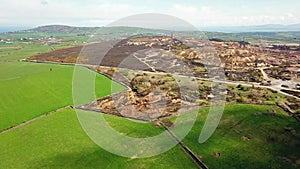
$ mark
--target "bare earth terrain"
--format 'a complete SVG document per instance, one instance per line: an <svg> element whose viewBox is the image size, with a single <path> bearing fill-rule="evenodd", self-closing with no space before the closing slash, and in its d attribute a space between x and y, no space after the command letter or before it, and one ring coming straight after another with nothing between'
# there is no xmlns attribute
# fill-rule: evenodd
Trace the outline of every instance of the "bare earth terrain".
<svg viewBox="0 0 300 169"><path fill-rule="evenodd" d="M288 109L292 113L299 111L300 105L298 101L299 97L299 75L300 51L298 46L287 46L259 44L252 44L242 41L238 42L230 41L225 41L218 39L205 40L190 38L180 40L166 36L147 36L124 39L118 42L114 41L99 43L94 43L83 46L57 50L50 52L36 55L26 59L27 61L72 64L76 63L81 64L106 75L113 79L126 85L130 90L97 100L87 105L77 107L81 109L97 111L125 117L151 121L157 119L175 115L184 111L189 107L193 110L193 106L209 106L209 100L215 97L211 91L211 84L206 84L207 88L203 88L203 84L203 80L211 80L215 83L224 83L228 85L235 85L242 84L236 88L228 87L227 91L222 91L226 98L226 102L235 103L277 104ZM165 73L175 74L186 77L185 84L194 81L194 77L200 78L196 83L202 83L202 87L197 91L188 87L185 95L179 90L178 81ZM225 76L228 82L215 80L220 78L209 72L209 70L213 70L212 72L218 72L224 70ZM216 59L220 58L221 63ZM286 96L280 96L281 93ZM118 110L117 107L123 107Z"/></svg>

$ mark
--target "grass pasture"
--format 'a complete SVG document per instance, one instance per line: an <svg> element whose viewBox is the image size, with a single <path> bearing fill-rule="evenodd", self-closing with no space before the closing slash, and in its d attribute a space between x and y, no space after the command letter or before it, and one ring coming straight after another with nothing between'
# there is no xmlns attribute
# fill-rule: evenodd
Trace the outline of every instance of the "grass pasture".
<svg viewBox="0 0 300 169"><path fill-rule="evenodd" d="M206 108L200 110L198 118L193 128L183 142L194 152L200 156L205 164L211 169L220 168L245 168L249 169L264 168L298 168L299 146L299 133L300 125L292 118L287 116L278 108L271 106L247 105L227 105L225 109L224 115L218 128L211 138L203 144L198 144L198 138L205 119L207 114ZM0 147L2 151L0 158L0 168L108 168L196 168L196 166L190 158L177 146L163 154L149 158L139 159L131 159L118 156L108 152L95 145L83 131L78 121L74 110L67 108L9 132L0 135ZM147 137L155 135L163 131L161 128L157 127L150 123L137 123L133 121L109 115L104 115L109 124L118 131L126 135L133 137ZM278 115L272 116L266 111L276 109ZM213 153L220 152L221 156L217 158ZM250 140L242 140L244 135ZM262 115L253 115L259 111ZM270 136L275 139L270 139Z"/></svg>
<svg viewBox="0 0 300 169"><path fill-rule="evenodd" d="M0 90L1 88L0 97L0 130L3 130L12 126L16 125L40 115L57 109L66 106L73 104L72 95L72 78L74 67L70 66L31 63L13 62L9 63L2 63L0 67ZM110 94L112 81L104 76L98 74L86 68L80 68L84 76L96 76L95 84L96 86L96 97L102 97ZM113 90L118 91L124 89L124 87L113 82L114 86ZM87 103L93 100L86 100Z"/></svg>
<svg viewBox="0 0 300 169"><path fill-rule="evenodd" d="M37 44L31 44L19 43L15 43L13 44L0 44L0 61L14 61L27 58L28 57L33 55L50 51L51 49L49 46Z"/></svg>
<svg viewBox="0 0 300 169"><path fill-rule="evenodd" d="M197 168L193 161L177 146L165 153L154 157L139 159L131 159L118 156L110 153L102 149L93 143L83 131L77 119L76 114L73 109L65 109L33 122L27 125L9 132L0 135L0 147L1 151L0 158L0 168L10 169L39 168L62 168L66 169L97 168ZM126 135L147 137L148 132L150 137L152 134L161 132L161 129L154 126L148 123L137 123L121 118L108 115L104 115L107 120L116 130L121 131ZM140 129L138 132L136 126Z"/></svg>
<svg viewBox="0 0 300 169"><path fill-rule="evenodd" d="M227 105L221 121L216 131L208 141L202 144L198 144L198 139L207 116L208 108L200 109L195 125L183 141L193 152L197 154L210 169L230 169L234 168L257 169L265 168L276 169L280 168L291 169L300 168L300 123L288 116L280 109L273 106L235 104L237 105ZM57 112L50 114L18 128L0 134L0 169L8 169L73 168L77 169L86 168L198 168L191 159L178 145L163 154L149 158L139 159L121 157L110 153L96 145L83 130L73 109L65 108ZM16 61L33 55L50 51L50 46L33 43L24 43L17 40L23 37L31 37L27 34L20 34L6 37L16 40L13 44L0 43L0 131L4 130L65 106L73 105L72 92L72 81L74 70L74 66L22 62ZM104 115L109 124L118 131L125 135L138 138L155 136L164 130L150 123L138 123L131 120L109 115ZM83 67L78 68L82 76L90 77L95 76L96 91L95 95L99 98L124 89L124 87L103 76ZM65 42L51 45L55 49L75 46L87 40L87 37L75 37L71 36L64 37ZM87 103L94 99L89 95L79 101ZM276 116L270 115L269 110L276 110ZM85 81L81 81L82 89L87 88ZM37 34L38 37L48 37L48 34ZM218 158L215 153L221 153ZM63 36L60 33L55 36Z"/></svg>
<svg viewBox="0 0 300 169"><path fill-rule="evenodd" d="M71 42L66 41L68 42L58 43L56 44L46 45L35 43L26 43L16 42L12 44L6 44L0 43L0 61L14 61L27 58L34 55L43 53L58 49L67 48L82 45L82 42L78 41L69 41Z"/></svg>
<svg viewBox="0 0 300 169"><path fill-rule="evenodd" d="M238 105L227 105L222 119L216 131L208 141L202 144L197 143L199 136L207 115L207 109L201 109L199 113L198 118L192 130L183 141L188 147L202 158L209 168L245 168L249 169L272 168L300 168L300 124L293 118L288 116L280 109L273 106L249 105ZM275 117L266 112L273 109L277 110L277 114ZM214 154L220 152L220 157L215 156ZM260 115L254 115L259 112L263 114Z"/></svg>

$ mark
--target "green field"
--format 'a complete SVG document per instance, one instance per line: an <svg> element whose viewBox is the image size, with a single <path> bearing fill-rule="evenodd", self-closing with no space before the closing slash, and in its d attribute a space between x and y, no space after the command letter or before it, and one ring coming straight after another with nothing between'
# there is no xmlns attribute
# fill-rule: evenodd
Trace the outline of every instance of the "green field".
<svg viewBox="0 0 300 169"><path fill-rule="evenodd" d="M83 131L77 119L76 114L73 109L66 109L55 113L16 129L0 135L1 148L2 152L0 156L0 168L121 168L195 168L196 166L186 154L177 146L163 154L149 158L139 159L130 159L111 154L97 146ZM287 116L277 108L277 116L272 116L265 112L275 108L271 106L245 105L228 105L225 109L224 115L218 128L211 138L205 143L200 145L198 142L198 137L207 114L206 108L200 110L198 118L193 128L183 142L193 151L200 156L206 165L210 168L245 168L249 169L262 168L299 168L299 146L300 136L299 132L300 126L294 119ZM151 123L137 123L134 121L108 115L104 115L109 124L117 130L125 135L133 137L146 137L153 136L162 132L161 128L155 126ZM214 156L214 152L220 152L222 156L218 157ZM274 141L268 141L269 136L275 137ZM241 138L246 135L250 140L246 141ZM261 112L261 115L255 116L255 112ZM290 132L285 127L291 128Z"/></svg>
<svg viewBox="0 0 300 169"><path fill-rule="evenodd" d="M71 42L58 43L56 44L46 45L34 43L22 43L18 42L11 44L6 44L0 43L0 61L14 61L24 59L34 55L43 53L58 49L65 48L73 47L75 46L82 45L82 42L78 41L69 41Z"/></svg>
<svg viewBox="0 0 300 169"><path fill-rule="evenodd" d="M71 105L73 104L72 95L72 78L74 67L70 66L30 63L13 62L9 63L4 63L0 64L0 87L1 91L0 96L0 131L38 116L65 106ZM86 68L79 68L82 72L84 76L96 76L95 84L96 86L96 97L102 97L111 94L111 88L112 83L111 80ZM125 89L123 86L115 84L113 88L114 92ZM92 98L90 98L85 102L90 102ZM49 71L51 67L52 71Z"/></svg>
<svg viewBox="0 0 300 169"><path fill-rule="evenodd" d="M6 169L43 168L74 168L78 169L85 168L197 168L193 161L185 154L181 148L177 146L163 154L149 158L137 159L131 159L118 156L110 153L102 149L95 144L89 138L82 129L77 119L76 113L71 109L66 109L59 112L55 113L33 122L27 125L9 132L0 135L0 147L1 151L0 158L0 168ZM108 122L117 130L125 134L134 137L145 137L160 133L162 129L156 127L150 123L136 123L122 118L105 115Z"/></svg>
<svg viewBox="0 0 300 169"><path fill-rule="evenodd" d="M195 125L184 141L191 150L200 156L206 165L210 168L267 168L299 168L300 124L276 107L253 105L227 105L221 123L212 137L205 144L198 144L198 138L207 114L207 109L201 109ZM3 152L0 156L0 168L109 168L164 168L168 167L177 168L191 168L196 167L193 162L178 146L161 155L144 159L129 159L117 156L105 151L93 143L81 128L74 111L70 109L66 109L16 129L0 135L1 148ZM1 92L0 126L2 130L67 105L72 105L72 76L74 67L70 66L17 62L2 63L0 68ZM163 131L161 128L154 127L151 123L138 123L117 117L106 115L106 118L115 129L131 137L142 137L153 136ZM111 81L107 78L85 68L81 67L79 69L88 76L96 76L96 94L98 98L111 93ZM272 116L265 112L276 108L277 116ZM221 152L221 157L215 157L214 152ZM116 91L124 89L120 84ZM249 141L244 141L242 137L248 137ZM255 116L255 112L261 112L261 115ZM274 137L272 141L267 140Z"/></svg>
<svg viewBox="0 0 300 169"><path fill-rule="evenodd" d="M252 169L271 168L300 168L300 124L294 119L288 116L281 110L275 107L270 106L250 105L227 105L222 120L213 136L208 141L203 144L198 144L198 139L206 117L207 115L207 109L201 109L197 120L192 130L184 140L184 143L200 156L202 156L202 160L206 163L209 168L248 168ZM266 112L275 108L277 112L277 116L272 116ZM221 157L217 157L213 154L217 152L221 153ZM260 111L262 114L257 116L253 114ZM243 140L245 136L249 138L248 142ZM273 140L269 138L275 138Z"/></svg>
<svg viewBox="0 0 300 169"><path fill-rule="evenodd" d="M49 46L37 44L28 44L20 43L16 43L14 44L0 44L0 61L13 61L27 58L28 57L33 55L50 51L51 49Z"/></svg>
<svg viewBox="0 0 300 169"><path fill-rule="evenodd" d="M42 117L31 122L0 134L0 169L8 169L73 168L77 169L86 168L197 168L197 166L185 152L178 145L162 154L153 157L140 159L120 157L105 150L94 143L83 130L73 109L64 107L73 105L72 90L74 86L72 85L74 66L23 62L17 61L33 55L46 52L55 49L79 45L88 40L89 36L77 36L77 32L70 33L48 32L42 32L36 31L35 33L25 32L10 34L2 34L1 37L5 39L11 39L13 43L0 42L0 132L7 129L40 116ZM195 125L182 142L202 159L205 164L211 169L230 169L235 168L258 169L277 169L281 168L290 169L300 168L300 124L294 119L277 107L273 106L235 104L237 105L227 105L221 121L216 131L208 141L202 144L197 142L207 116L208 108L200 109ZM89 84L83 80L78 82L83 92L88 94L79 100L80 104L91 102L95 97L99 98L125 89L125 87L95 72L83 67L75 68L86 80L96 77L95 84L95 96L89 95ZM163 128L156 126L152 123L144 123L104 114L105 119L114 129L127 136L138 138L155 136L163 132ZM253 34L237 34L207 33L208 37L219 37L224 39L239 40L243 39L256 42L259 38ZM118 28L100 28L99 34L103 34L105 38L117 37L125 32L136 32L136 28L123 28L120 32ZM55 43L50 46L33 42L22 42L19 38L32 37L36 39L52 37L65 39L63 43ZM290 42L299 41L299 39L290 39L299 36L298 32L292 33L263 34L267 40L282 40ZM269 110L276 110L276 116L270 115ZM64 108L57 112L47 114L60 108ZM92 118L101 115L94 112ZM141 29L140 32L148 32L148 29ZM214 153L220 153L219 158ZM117 147L120 145L111 145ZM170 122L167 118L166 122Z"/></svg>

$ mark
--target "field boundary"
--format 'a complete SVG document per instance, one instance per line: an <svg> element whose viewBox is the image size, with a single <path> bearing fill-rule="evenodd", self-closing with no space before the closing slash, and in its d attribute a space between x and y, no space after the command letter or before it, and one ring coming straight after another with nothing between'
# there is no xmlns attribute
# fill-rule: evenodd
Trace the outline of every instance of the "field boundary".
<svg viewBox="0 0 300 169"><path fill-rule="evenodd" d="M29 120L22 123L8 128L1 131L0 130L0 135L16 129L22 127L35 121L43 118L47 116L55 113L67 108L74 108L71 106L64 106L66 107L62 107L57 109L43 114L34 118Z"/></svg>
<svg viewBox="0 0 300 169"><path fill-rule="evenodd" d="M190 158L192 158L193 161L197 164L199 168L204 169L209 169L203 161L202 163L202 160L191 150L181 141L180 141L174 133L167 128L169 127L165 126L162 122L160 123L164 129L168 132L172 139L174 139L177 143L178 141L178 144Z"/></svg>
<svg viewBox="0 0 300 169"><path fill-rule="evenodd" d="M178 144L189 157L197 164L199 168L204 169L209 169L196 154L181 141L180 141L174 133L169 130L167 126L165 126L161 121L160 123L161 125L165 130L170 135L171 139L175 140ZM112 115L114 114L108 114L109 115L118 117L131 120L134 120L146 122L150 122L152 121L148 121L134 118L130 118L122 116ZM86 111L97 113L103 114L107 114L99 111L91 110L77 107L73 107L76 109Z"/></svg>
<svg viewBox="0 0 300 169"><path fill-rule="evenodd" d="M280 108L285 112L291 117L295 118L299 123L300 121L300 116L297 116L297 114L294 114L296 113L292 111L285 103L279 104L277 102L276 106Z"/></svg>
<svg viewBox="0 0 300 169"><path fill-rule="evenodd" d="M140 119L138 118L131 117L127 117L120 115L105 113L101 112L100 110L96 110L87 108L82 108L78 106L74 107L74 109L79 110L86 111L94 113L98 113L108 115L117 117L129 120L135 120L145 122L152 122L154 121Z"/></svg>

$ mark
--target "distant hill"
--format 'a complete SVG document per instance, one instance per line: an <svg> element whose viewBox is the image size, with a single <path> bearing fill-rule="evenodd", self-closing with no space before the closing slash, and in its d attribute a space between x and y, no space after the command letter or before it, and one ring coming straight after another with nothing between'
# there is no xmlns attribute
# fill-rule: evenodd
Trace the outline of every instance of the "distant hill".
<svg viewBox="0 0 300 169"><path fill-rule="evenodd" d="M232 33L239 33L264 32L268 32L272 33L277 32L300 32L300 24L287 25L273 24L267 24L269 25L248 26L244 26L224 27L205 27L199 28L199 31L213 32ZM109 29L113 29L114 28L102 27L75 27L64 25L49 25L45 26L41 26L33 29L29 29L28 31L37 32L57 32L64 33L88 31L93 31L101 29L105 30ZM133 30L133 29L154 30L152 29L134 28L126 27L122 27L123 30L128 29ZM120 26L119 29L121 28Z"/></svg>
<svg viewBox="0 0 300 169"><path fill-rule="evenodd" d="M58 32L62 33L77 32L86 31L90 31L95 30L100 28L98 27L75 27L64 25L48 25L44 26L40 26L36 28L30 29L27 31L36 32Z"/></svg>
<svg viewBox="0 0 300 169"><path fill-rule="evenodd" d="M226 27L211 28L207 31L204 29L199 29L199 31L184 32L187 37L200 37L210 39L219 39L229 41L245 41L253 43L260 42L261 40L268 41L278 41L290 43L300 43L300 24L299 24L285 26L283 25L267 25L248 27ZM9 34L20 34L25 33L27 38L28 32L32 38L34 36L38 38L47 36L60 37L80 36L93 41L117 39L137 35L167 35L171 36L177 33L182 35L183 32L176 31L160 30L132 27L75 27L64 25L48 25L44 26L40 26L36 28L15 32Z"/></svg>
<svg viewBox="0 0 300 169"><path fill-rule="evenodd" d="M204 27L198 28L203 31L218 32L233 33L252 32L285 32L300 31L300 24L287 25L273 24L267 24L267 25L249 26L235 26L229 27L231 26L225 27Z"/></svg>

